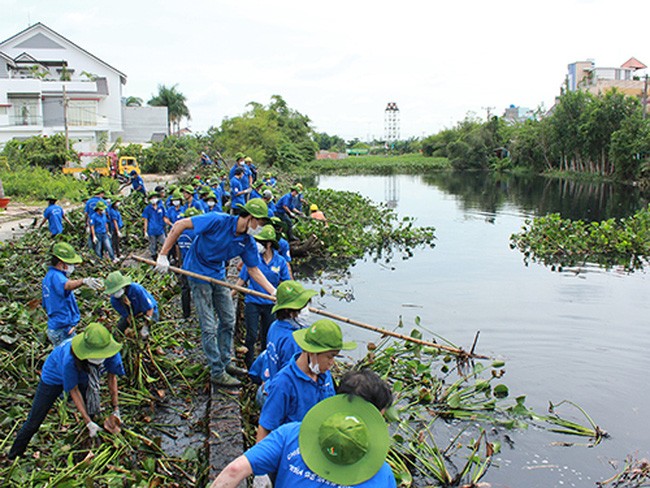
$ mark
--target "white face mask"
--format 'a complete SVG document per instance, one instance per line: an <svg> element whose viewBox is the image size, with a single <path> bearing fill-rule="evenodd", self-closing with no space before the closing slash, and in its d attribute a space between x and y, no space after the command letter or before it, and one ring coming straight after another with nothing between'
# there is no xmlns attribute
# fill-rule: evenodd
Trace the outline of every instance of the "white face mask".
<svg viewBox="0 0 650 488"><path fill-rule="evenodd" d="M216 202L212 200L209 200L207 203L207 204L209 208L213 208L216 204Z"/></svg>
<svg viewBox="0 0 650 488"><path fill-rule="evenodd" d="M125 292L124 287L113 294L113 297L117 298L115 299L120 299L124 294Z"/></svg>
<svg viewBox="0 0 650 488"><path fill-rule="evenodd" d="M312 362L312 356L310 353L309 358L309 362L308 366L311 372L316 375L320 374L320 367L317 360L317 355L313 355L316 356L316 360Z"/></svg>
<svg viewBox="0 0 650 488"><path fill-rule="evenodd" d="M265 246L259 242L256 243L256 244L258 252L259 253L261 254L265 252Z"/></svg>
<svg viewBox="0 0 650 488"><path fill-rule="evenodd" d="M247 232L249 235L254 236L259 235L262 231L262 226L257 225L259 226L255 228L248 227Z"/></svg>
<svg viewBox="0 0 650 488"><path fill-rule="evenodd" d="M297 317L297 319L300 323L307 326L311 317L311 313L308 307L309 306L307 306L300 310L300 311Z"/></svg>
<svg viewBox="0 0 650 488"><path fill-rule="evenodd" d="M68 264L65 271L66 275L69 276L74 272L75 268L75 266L71 264Z"/></svg>
<svg viewBox="0 0 650 488"><path fill-rule="evenodd" d="M105 359L103 358L98 358L94 359L87 359L87 361L91 364L98 366L102 365Z"/></svg>
<svg viewBox="0 0 650 488"><path fill-rule="evenodd" d="M153 205L157 204L159 200L158 198L152 198L151 200L150 198L150 203Z"/></svg>
<svg viewBox="0 0 650 488"><path fill-rule="evenodd" d="M172 204L177 207L180 206L180 200L172 200Z"/></svg>

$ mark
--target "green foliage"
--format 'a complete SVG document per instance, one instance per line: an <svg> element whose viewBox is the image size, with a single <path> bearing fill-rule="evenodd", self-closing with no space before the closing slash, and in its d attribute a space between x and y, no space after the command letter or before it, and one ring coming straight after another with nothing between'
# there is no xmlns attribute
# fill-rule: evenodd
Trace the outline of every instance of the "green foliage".
<svg viewBox="0 0 650 488"><path fill-rule="evenodd" d="M324 132L320 133L314 133L314 139L320 150L323 150L335 152L344 152L346 148L345 140L335 134L331 136Z"/></svg>
<svg viewBox="0 0 650 488"><path fill-rule="evenodd" d="M158 94L153 96L147 103L152 106L162 106L167 107L168 113L168 122L170 134L178 131L182 118L190 119L190 113L186 103L186 97L176 89L178 85L174 85L170 87L163 85L158 85Z"/></svg>
<svg viewBox="0 0 650 488"><path fill-rule="evenodd" d="M154 143L149 147L143 150L139 160L142 170L146 173L173 173L184 167L189 166L196 163L200 159L201 146L197 138L190 136L168 136L163 141ZM131 145L124 148L124 154L120 150L120 155L126 155L126 150L138 152L136 145Z"/></svg>
<svg viewBox="0 0 650 488"><path fill-rule="evenodd" d="M366 156L350 156L346 158L334 160L328 159L312 161L301 166L298 171L311 172L321 174L329 174L334 173L338 175L347 174L378 174L409 173L422 173L428 171L450 169L449 161L443 157L427 157L421 154L406 154L393 156L374 155Z"/></svg>
<svg viewBox="0 0 650 488"><path fill-rule="evenodd" d="M70 150L66 151L65 146L65 136L62 134L56 134L49 137L39 136L35 136L25 140L12 139L6 143L2 151L2 155L6 157L10 168L19 169L28 166L36 166L49 169L53 171L57 171L65 165L66 161L78 161L78 156L71 146Z"/></svg>
<svg viewBox="0 0 650 488"><path fill-rule="evenodd" d="M313 159L318 146L313 140L314 134L308 117L290 108L279 95L273 95L268 107L256 102L248 103L249 110L240 116L224 119L219 128L212 127L207 132L207 142L211 148L219 148L225 157L233 158L236 153L241 151L255 161L285 169Z"/></svg>
<svg viewBox="0 0 650 488"><path fill-rule="evenodd" d="M597 263L607 267L620 266L629 271L643 267L650 258L650 206L630 217L618 220L610 219L600 222L587 222L579 220L562 219L558 213L536 218L532 221L527 220L521 232L511 236L511 248L517 248L524 254L526 265L530 259L534 262L538 261L560 271L563 267L581 265L587 262Z"/></svg>
<svg viewBox="0 0 650 488"><path fill-rule="evenodd" d="M78 202L86 192L87 183L78 179L70 175L54 174L47 170L42 168L24 168L11 171L4 170L0 170L0 178L3 182L6 195L15 198L24 199L43 200L48 194L52 194L61 199ZM103 184L110 185L111 180L107 178L102 179Z"/></svg>

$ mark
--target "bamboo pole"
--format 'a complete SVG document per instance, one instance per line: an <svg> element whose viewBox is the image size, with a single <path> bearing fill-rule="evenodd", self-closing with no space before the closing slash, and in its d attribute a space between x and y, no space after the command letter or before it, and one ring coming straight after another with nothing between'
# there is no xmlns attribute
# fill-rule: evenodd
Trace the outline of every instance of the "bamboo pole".
<svg viewBox="0 0 650 488"><path fill-rule="evenodd" d="M385 336L389 336L420 345L429 347L461 357L483 359L489 359L487 356L475 354L473 351L468 353L462 349L427 341L389 330L381 328L310 306L309 308L310 312L378 333ZM169 266L170 271L219 285L247 294L273 301L277 299L273 296L243 287L221 280L209 277L173 266ZM155 261L136 255L129 256L137 261L154 266L157 265Z"/></svg>

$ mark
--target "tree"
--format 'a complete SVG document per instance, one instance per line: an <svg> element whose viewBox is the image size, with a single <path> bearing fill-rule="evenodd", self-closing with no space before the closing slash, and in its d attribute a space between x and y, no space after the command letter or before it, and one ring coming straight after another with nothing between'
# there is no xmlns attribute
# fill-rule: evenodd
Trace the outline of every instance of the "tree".
<svg viewBox="0 0 650 488"><path fill-rule="evenodd" d="M170 87L163 85L158 85L158 94L152 97L147 103L151 106L163 106L167 107L168 113L168 125L171 134L180 131L180 123L183 117L190 119L190 113L188 108L185 103L186 99L185 95L177 91L177 85Z"/></svg>
<svg viewBox="0 0 650 488"><path fill-rule="evenodd" d="M124 99L124 102L125 106L131 107L138 106L136 107L141 107L143 102L143 99L138 97L133 96L129 96Z"/></svg>

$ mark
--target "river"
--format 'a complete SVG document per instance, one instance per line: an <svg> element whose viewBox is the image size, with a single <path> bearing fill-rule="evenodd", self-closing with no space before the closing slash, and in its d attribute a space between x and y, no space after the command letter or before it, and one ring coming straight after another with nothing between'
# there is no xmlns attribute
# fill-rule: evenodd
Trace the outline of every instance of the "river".
<svg viewBox="0 0 650 488"><path fill-rule="evenodd" d="M395 208L399 215L416 217L416 224L436 227L436 247L415 250L411 259L396 257L388 264L361 259L352 267L345 283L323 283L347 291L355 298L349 302L328 295L319 302L331 311L383 327L394 328L401 316L409 331L418 315L424 327L469 350L476 331L481 331L477 351L507 361L504 382L510 389L510 396L527 395L526 405L544 414L550 401L572 400L584 408L610 437L594 448L579 446L561 447L552 443L587 441L534 428L507 432L509 441L483 480L495 487L591 486L614 475L627 456L650 457L650 394L648 386L650 291L648 276L643 270L630 273L587 265L558 272L539 264L525 264L521 252L509 248L510 235L520 230L526 218L558 211L563 217L593 219L628 216L645 204L633 189L566 181L449 173L424 176L320 176L318 187L354 191ZM368 332L346 329L346 335L363 343L377 339ZM584 423L584 418L569 408L566 416Z"/></svg>

